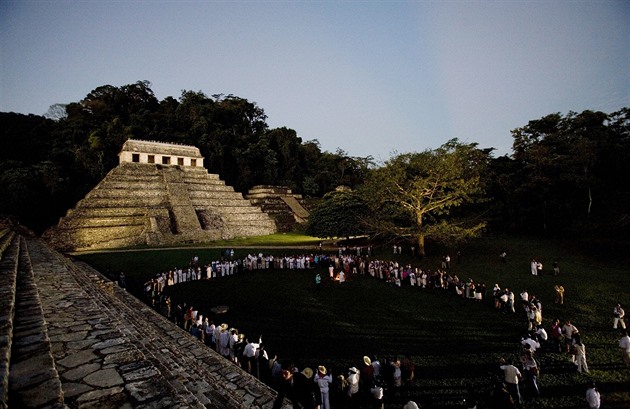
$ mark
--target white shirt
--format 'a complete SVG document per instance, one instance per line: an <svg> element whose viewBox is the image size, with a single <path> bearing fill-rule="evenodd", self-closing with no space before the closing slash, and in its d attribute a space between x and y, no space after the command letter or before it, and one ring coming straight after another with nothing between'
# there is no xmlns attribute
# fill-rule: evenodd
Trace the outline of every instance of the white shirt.
<svg viewBox="0 0 630 409"><path fill-rule="evenodd" d="M534 352L539 348L540 348L540 343L530 338L527 338L523 340L522 339L521 344L524 345L529 344L530 346L531 351Z"/></svg>
<svg viewBox="0 0 630 409"><path fill-rule="evenodd" d="M259 344L255 343L247 343L244 349L243 355L249 358L253 358L255 355L256 350L259 348Z"/></svg>
<svg viewBox="0 0 630 409"><path fill-rule="evenodd" d="M318 373L315 377L315 381L318 385L321 392L328 392L329 388L329 386L332 382L332 376L328 374L324 376L320 376Z"/></svg>
<svg viewBox="0 0 630 409"><path fill-rule="evenodd" d="M600 393L594 388L589 388L586 392L586 399L588 403L591 408L599 408L600 406Z"/></svg>
<svg viewBox="0 0 630 409"><path fill-rule="evenodd" d="M505 382L512 384L518 384L520 379L521 375L520 371L514 365L510 365L506 364L507 365L502 365L501 364L500 369L504 370Z"/></svg>
<svg viewBox="0 0 630 409"><path fill-rule="evenodd" d="M630 336L628 335L626 335L620 339L619 343L619 347L625 350L626 353L630 353Z"/></svg>

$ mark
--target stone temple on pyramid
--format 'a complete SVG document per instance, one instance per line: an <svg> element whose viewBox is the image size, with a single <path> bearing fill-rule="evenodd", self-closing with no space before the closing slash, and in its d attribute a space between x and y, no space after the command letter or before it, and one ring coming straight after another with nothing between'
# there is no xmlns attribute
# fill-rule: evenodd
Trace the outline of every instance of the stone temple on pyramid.
<svg viewBox="0 0 630 409"><path fill-rule="evenodd" d="M73 251L140 246L163 246L190 243L198 243L230 238L271 234L277 231L276 224L272 218L220 179L218 175L209 173L203 166L203 159L198 148L191 146L129 139L125 142L119 155L119 165L110 171L100 183L60 219L58 225L48 230L44 236L53 246L62 251Z"/></svg>

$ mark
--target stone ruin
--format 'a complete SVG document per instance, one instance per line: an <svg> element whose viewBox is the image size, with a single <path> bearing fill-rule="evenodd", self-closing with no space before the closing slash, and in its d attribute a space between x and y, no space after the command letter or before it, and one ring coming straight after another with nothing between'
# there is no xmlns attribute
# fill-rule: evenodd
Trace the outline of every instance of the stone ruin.
<svg viewBox="0 0 630 409"><path fill-rule="evenodd" d="M301 195L293 193L288 187L282 186L259 185L251 188L245 197L254 205L261 208L263 212L268 213L275 221L279 232L288 232L293 230L296 224L305 224L308 219L309 213L304 204L304 201Z"/></svg>
<svg viewBox="0 0 630 409"><path fill-rule="evenodd" d="M31 233L0 224L0 408L100 408L147 408L271 409L277 395L275 391L211 349L87 265L63 256ZM293 406L285 399L281 409L288 409Z"/></svg>
<svg viewBox="0 0 630 409"><path fill-rule="evenodd" d="M203 166L203 159L197 147L148 141L127 140L119 154L120 162L95 188L59 221L58 225L45 232L44 236L55 248L65 251L129 247L145 245L158 246L205 242L238 237L273 234L278 230L273 219L229 186L215 174L209 174Z"/></svg>

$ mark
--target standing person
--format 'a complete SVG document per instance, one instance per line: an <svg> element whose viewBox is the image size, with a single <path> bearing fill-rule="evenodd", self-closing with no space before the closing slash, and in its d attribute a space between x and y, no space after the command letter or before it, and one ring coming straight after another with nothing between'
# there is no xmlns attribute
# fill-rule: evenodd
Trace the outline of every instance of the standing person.
<svg viewBox="0 0 630 409"><path fill-rule="evenodd" d="M566 320L563 326L562 327L562 332L564 336L566 347L566 351L569 352L569 348L573 343L573 339L574 335L578 334L579 330L571 323L571 320Z"/></svg>
<svg viewBox="0 0 630 409"><path fill-rule="evenodd" d="M596 387L596 385L594 381L590 383L590 387L586 390L586 400L589 406L589 409L599 409L600 407L601 401L601 397L600 393Z"/></svg>
<svg viewBox="0 0 630 409"><path fill-rule="evenodd" d="M126 290L126 280L124 272L120 272L119 276L118 281L119 286L124 290Z"/></svg>
<svg viewBox="0 0 630 409"><path fill-rule="evenodd" d="M284 398L288 398L292 401L294 408L299 408L299 404L296 399L293 386L293 378L295 371L295 367L291 361L285 360L280 366L280 375L276 381L276 389L278 393L273 405L273 409L280 409L283 405Z"/></svg>
<svg viewBox="0 0 630 409"><path fill-rule="evenodd" d="M580 334L578 333L573 336L574 346L577 352L575 358L576 359L577 371L580 373L584 372L589 373L588 367L586 359L586 354L585 345L582 343Z"/></svg>
<svg viewBox="0 0 630 409"><path fill-rule="evenodd" d="M373 369L374 369L373 374L373 376L375 380L380 382L381 378L381 364L377 356L375 354L371 360Z"/></svg>
<svg viewBox="0 0 630 409"><path fill-rule="evenodd" d="M555 299L555 303L563 304L563 299L565 290L563 286L559 284L556 284L555 287L556 298Z"/></svg>
<svg viewBox="0 0 630 409"><path fill-rule="evenodd" d="M619 341L619 346L622 356L624 362L627 367L630 368L630 336L629 336L627 331L624 330L622 333L622 337Z"/></svg>
<svg viewBox="0 0 630 409"><path fill-rule="evenodd" d="M374 381L374 369L371 359L367 356L363 356L363 362L364 364L361 369L360 374L360 388L364 393L366 395L370 393L370 390L373 385Z"/></svg>
<svg viewBox="0 0 630 409"><path fill-rule="evenodd" d="M502 358L500 368L504 373L504 382L507 390L510 394L515 402L518 406L522 405L522 401L519 388L519 383L522 378L520 371L513 365L509 362Z"/></svg>
<svg viewBox="0 0 630 409"><path fill-rule="evenodd" d="M523 368L525 376L526 384L532 399L541 395L537 384L537 378L539 375L539 368L537 363L534 358L532 350L525 350L522 360Z"/></svg>
<svg viewBox="0 0 630 409"><path fill-rule="evenodd" d="M557 261L555 261L554 260L553 265L554 276L558 276L560 273L559 265Z"/></svg>
<svg viewBox="0 0 630 409"><path fill-rule="evenodd" d="M494 387L490 394L489 407L495 409L512 409L518 407L503 382L497 382Z"/></svg>
<svg viewBox="0 0 630 409"><path fill-rule="evenodd" d="M325 366L320 365L318 368L318 372L315 377L315 383L318 385L321 397L321 409L330 409L330 386L332 383L332 375L328 374Z"/></svg>
<svg viewBox="0 0 630 409"><path fill-rule="evenodd" d="M319 409L321 403L319 389L317 385L313 380L313 370L307 367L301 372L294 372L293 379L294 400L293 402L294 406L303 409Z"/></svg>
<svg viewBox="0 0 630 409"><path fill-rule="evenodd" d="M557 349L557 352L561 352L562 327L560 326L560 322L558 318L554 319L554 320L550 329L551 338L554 344L554 348Z"/></svg>
<svg viewBox="0 0 630 409"><path fill-rule="evenodd" d="M358 394L359 388L360 374L359 370L355 367L350 367L347 378L348 386L348 395L350 398L352 407L358 407Z"/></svg>
<svg viewBox="0 0 630 409"><path fill-rule="evenodd" d="M620 325L622 329L626 329L626 326L624 320L625 316L625 312L622 307L620 303L618 303L613 310L613 314L614 320L613 325L613 329L617 329L618 325Z"/></svg>
<svg viewBox="0 0 630 409"><path fill-rule="evenodd" d="M220 328L220 336L219 338L220 354L224 357L228 359L230 358L230 343L231 337L227 324L222 324Z"/></svg>
<svg viewBox="0 0 630 409"><path fill-rule="evenodd" d="M248 373L253 374L255 373L256 365L256 357L259 347L260 342L258 343L250 342L249 339L245 338L245 342L246 344L243 350L243 354L244 368Z"/></svg>
<svg viewBox="0 0 630 409"><path fill-rule="evenodd" d="M320 288L321 281L321 277L319 273L317 273L315 277L316 290Z"/></svg>

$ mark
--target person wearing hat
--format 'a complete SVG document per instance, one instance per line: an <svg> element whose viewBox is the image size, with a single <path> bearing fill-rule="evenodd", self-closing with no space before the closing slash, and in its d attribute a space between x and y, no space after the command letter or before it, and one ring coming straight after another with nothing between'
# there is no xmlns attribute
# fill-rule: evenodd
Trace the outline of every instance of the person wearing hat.
<svg viewBox="0 0 630 409"><path fill-rule="evenodd" d="M355 367L351 367L348 371L347 381L348 383L348 390L347 392L352 401L356 401L358 397L359 388L360 374L359 370Z"/></svg>
<svg viewBox="0 0 630 409"><path fill-rule="evenodd" d="M361 369L360 380L361 385L361 389L365 394L369 394L374 382L374 369L371 359L367 356L363 356L363 365Z"/></svg>
<svg viewBox="0 0 630 409"><path fill-rule="evenodd" d="M307 367L301 372L294 372L293 377L293 401L294 407L299 407L305 409L316 409L320 407L321 401L321 396L318 385L313 381L313 370Z"/></svg>
<svg viewBox="0 0 630 409"><path fill-rule="evenodd" d="M219 351L222 356L229 359L230 353L230 342L231 338L230 334L228 330L228 324L222 324L220 328L220 334L219 341L220 347Z"/></svg>
<svg viewBox="0 0 630 409"><path fill-rule="evenodd" d="M330 403L329 396L330 386L332 383L332 375L328 374L325 366L318 366L318 371L315 377L315 383L319 386L320 395L321 409L330 409Z"/></svg>

